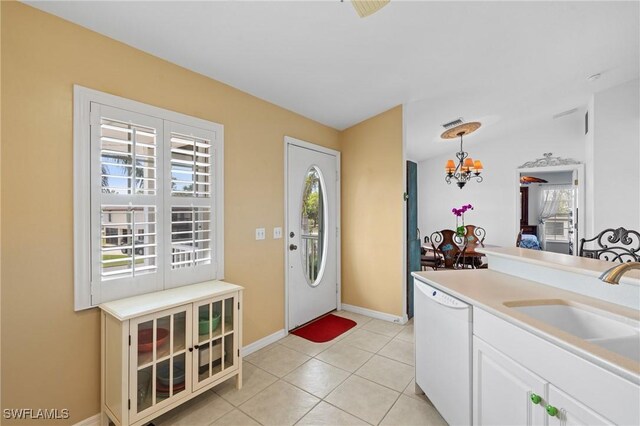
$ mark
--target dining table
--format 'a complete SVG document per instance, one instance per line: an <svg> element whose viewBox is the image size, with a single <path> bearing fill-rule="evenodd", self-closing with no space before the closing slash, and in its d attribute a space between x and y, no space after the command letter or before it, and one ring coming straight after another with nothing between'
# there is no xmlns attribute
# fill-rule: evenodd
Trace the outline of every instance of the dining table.
<svg viewBox="0 0 640 426"><path fill-rule="evenodd" d="M481 261L482 257L485 257L485 254L481 252L481 248L498 248L502 246L491 244L475 244L471 246L464 247L463 244L457 244L461 251L458 255L455 263L458 267L455 269L462 269L459 267L467 264L467 260L468 258L473 269L482 268L487 267ZM433 252L433 247L429 244L423 244L422 247L426 252ZM480 260L480 264L475 260Z"/></svg>
<svg viewBox="0 0 640 426"><path fill-rule="evenodd" d="M480 250L483 248L497 248L501 246L489 244L473 244L475 245L464 247L458 256L457 264L463 266L467 264L467 259L469 259L469 263L473 269L481 268L485 268L486 264L482 263L481 259L486 255Z"/></svg>

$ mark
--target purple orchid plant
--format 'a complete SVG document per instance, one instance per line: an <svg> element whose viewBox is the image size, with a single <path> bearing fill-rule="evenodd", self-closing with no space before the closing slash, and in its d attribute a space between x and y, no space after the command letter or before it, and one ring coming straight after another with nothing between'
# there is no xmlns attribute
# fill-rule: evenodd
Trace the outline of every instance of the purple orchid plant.
<svg viewBox="0 0 640 426"><path fill-rule="evenodd" d="M472 210L475 208L470 204L466 204L457 209L453 207L452 212L456 217L456 234L462 237L465 235L464 217L464 213L470 210ZM459 225L458 218L461 218L462 224L463 225Z"/></svg>

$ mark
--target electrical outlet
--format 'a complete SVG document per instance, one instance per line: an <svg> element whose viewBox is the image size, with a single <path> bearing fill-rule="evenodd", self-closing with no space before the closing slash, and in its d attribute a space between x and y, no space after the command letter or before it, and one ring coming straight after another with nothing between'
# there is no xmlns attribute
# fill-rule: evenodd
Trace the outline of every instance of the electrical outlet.
<svg viewBox="0 0 640 426"><path fill-rule="evenodd" d="M256 228L255 235L255 239L258 240L264 240L266 235L265 228Z"/></svg>
<svg viewBox="0 0 640 426"><path fill-rule="evenodd" d="M280 227L275 227L273 230L273 239L281 239L282 237L282 228Z"/></svg>

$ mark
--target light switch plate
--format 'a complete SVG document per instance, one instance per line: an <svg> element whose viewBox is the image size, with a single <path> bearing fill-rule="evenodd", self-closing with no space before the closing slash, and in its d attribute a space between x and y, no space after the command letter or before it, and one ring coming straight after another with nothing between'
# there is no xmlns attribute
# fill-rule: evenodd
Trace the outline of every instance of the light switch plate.
<svg viewBox="0 0 640 426"><path fill-rule="evenodd" d="M280 227L275 227L273 230L273 239L281 239L282 237L282 228Z"/></svg>
<svg viewBox="0 0 640 426"><path fill-rule="evenodd" d="M256 228L255 235L255 239L258 240L264 240L266 235L265 228Z"/></svg>

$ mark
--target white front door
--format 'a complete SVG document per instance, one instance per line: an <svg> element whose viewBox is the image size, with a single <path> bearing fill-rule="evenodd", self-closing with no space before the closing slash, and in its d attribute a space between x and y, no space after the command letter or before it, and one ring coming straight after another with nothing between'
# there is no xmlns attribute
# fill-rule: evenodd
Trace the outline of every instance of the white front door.
<svg viewBox="0 0 640 426"><path fill-rule="evenodd" d="M332 151L306 143L287 138L287 183L286 187L287 213L287 228L285 232L287 254L288 316L288 330L292 329L337 308L338 281L337 277L338 265L337 235L338 231L337 184L338 155Z"/></svg>

